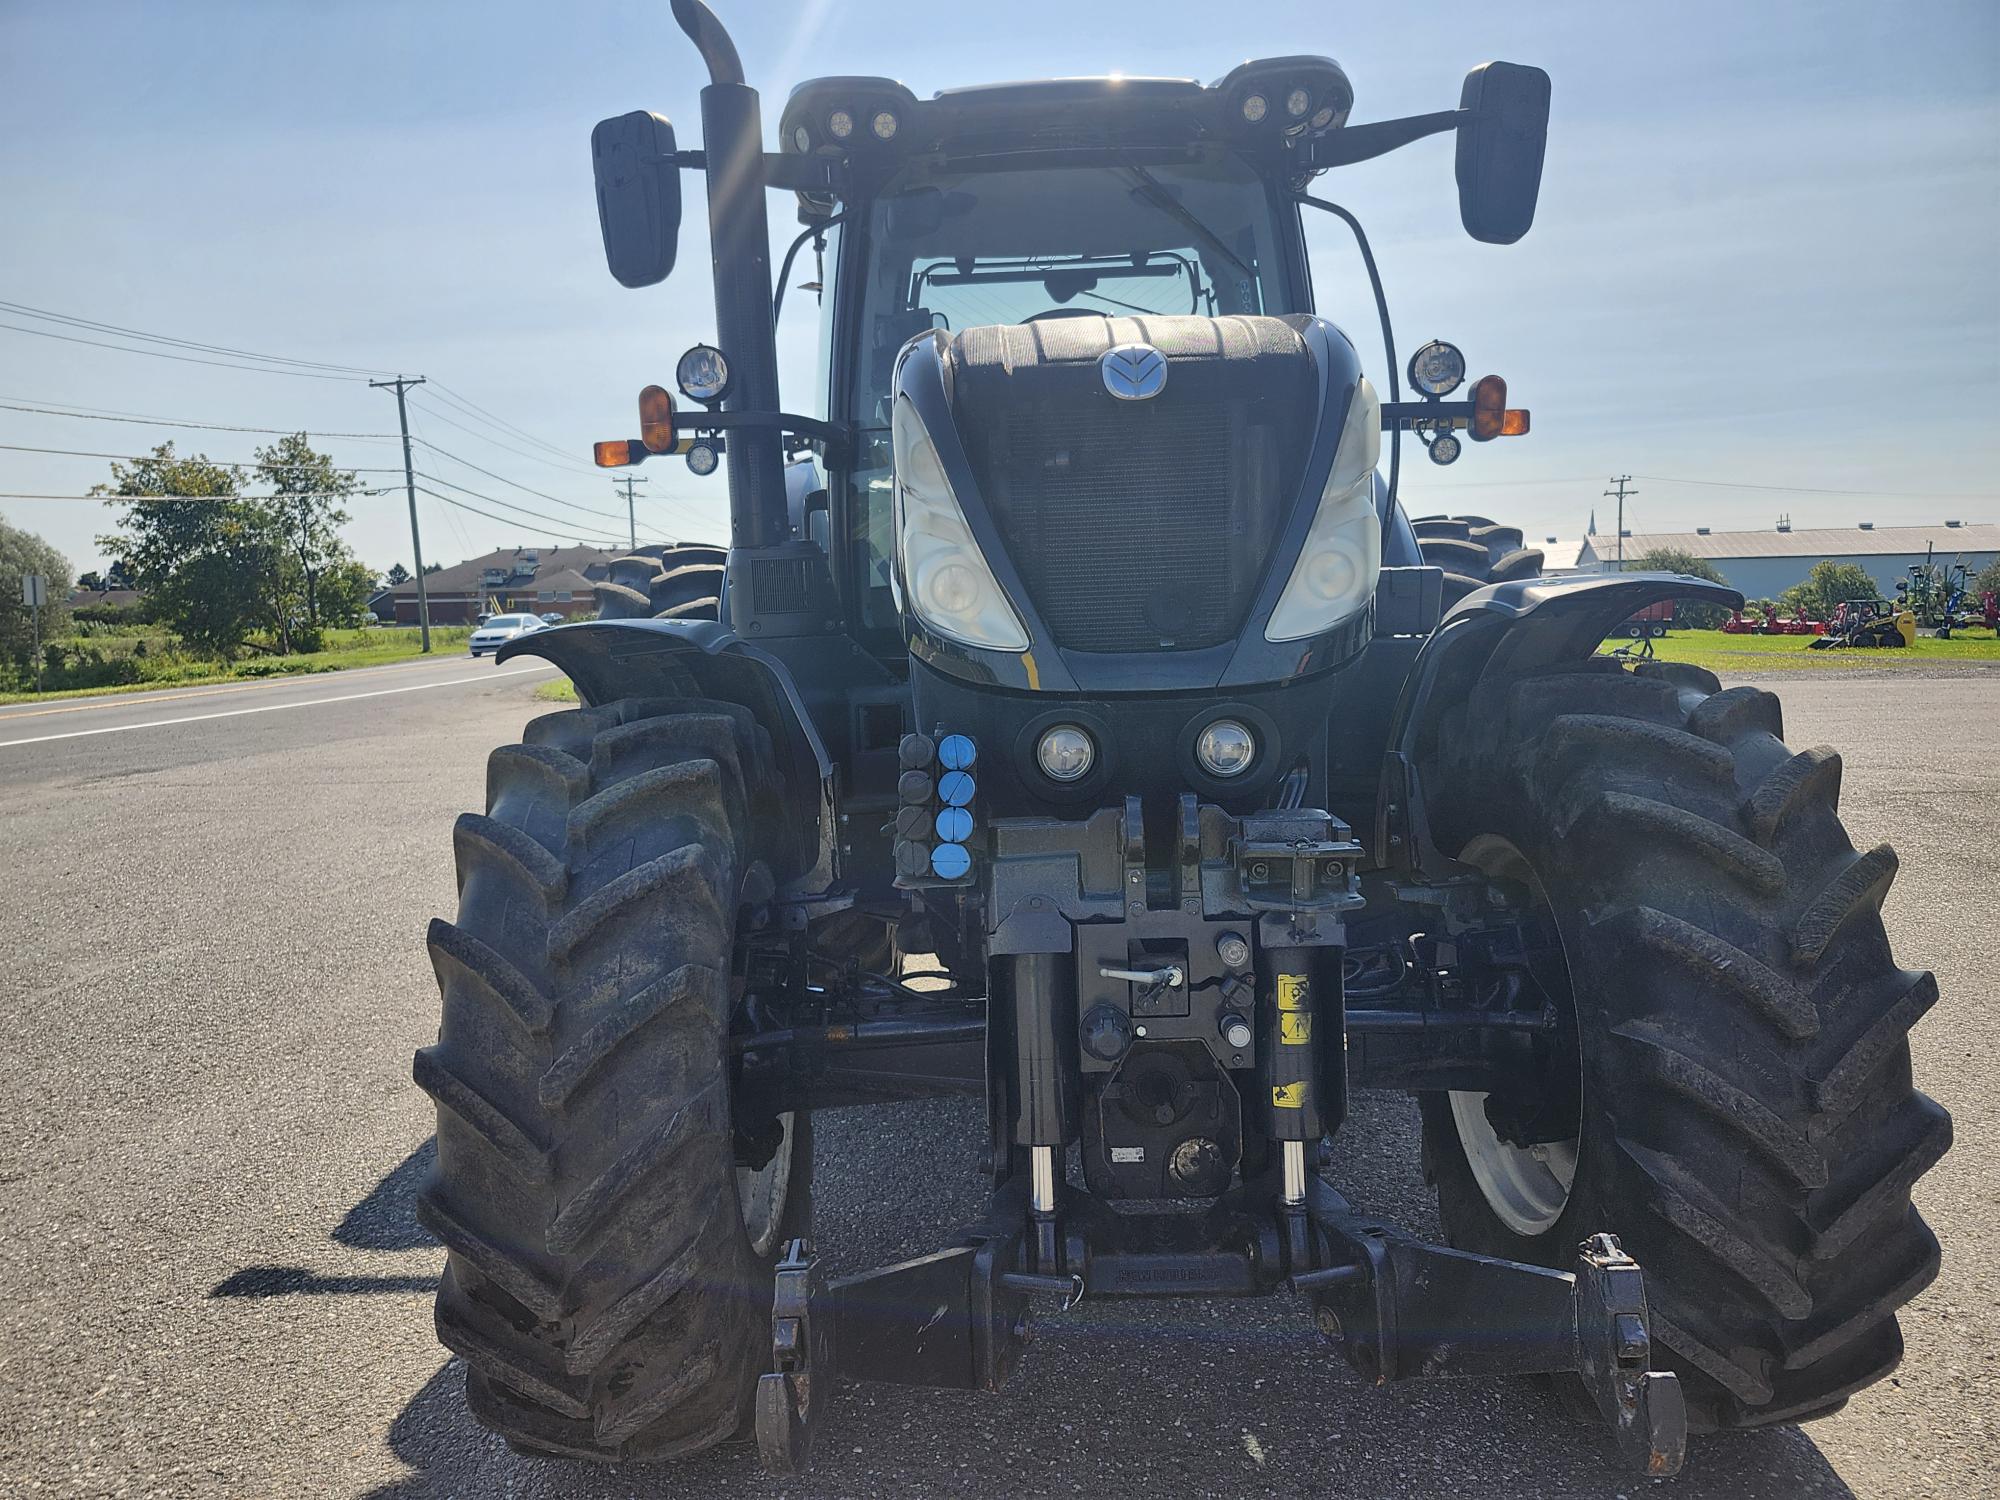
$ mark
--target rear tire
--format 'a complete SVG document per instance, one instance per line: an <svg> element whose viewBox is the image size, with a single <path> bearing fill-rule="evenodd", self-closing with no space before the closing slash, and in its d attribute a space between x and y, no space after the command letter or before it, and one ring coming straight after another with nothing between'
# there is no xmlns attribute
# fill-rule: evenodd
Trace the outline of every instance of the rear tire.
<svg viewBox="0 0 2000 1500"><path fill-rule="evenodd" d="M718 619L726 553L706 544L680 543L618 558L610 566L608 579L597 586L600 619L632 618Z"/></svg>
<svg viewBox="0 0 2000 1500"><path fill-rule="evenodd" d="M1478 516L1456 517L1433 516L1416 519L1411 523L1425 564L1445 569L1442 606L1448 610L1476 588L1541 576L1544 553L1523 547L1524 537L1519 528L1503 526Z"/></svg>
<svg viewBox="0 0 2000 1500"><path fill-rule="evenodd" d="M735 911L770 878L752 854L752 803L775 774L747 713L694 700L629 700L542 717L488 761L488 814L461 817L455 835L460 896L457 921L432 923L429 946L444 1000L438 1043L417 1053L415 1079L437 1103L437 1168L418 1196L418 1218L449 1251L435 1311L439 1340L466 1361L468 1402L476 1418L525 1450L603 1460L673 1457L725 1440L748 1419L756 1378L769 1362L772 1265L786 1237L803 1232L810 1201L810 1128L799 1117L762 1173L739 1169L727 1055Z"/></svg>
<svg viewBox="0 0 2000 1500"><path fill-rule="evenodd" d="M1896 1367L1903 1345L1895 1313L1937 1274L1939 1246L1910 1200L1911 1186L1950 1145L1949 1115L1912 1086L1907 1031L1937 999L1932 975L1895 966L1878 912L1897 863L1887 846L1856 854L1835 814L1841 762L1831 750L1786 751L1776 698L1753 687L1722 690L1706 671L1651 661L1630 672L1599 660L1565 671L1480 688L1443 735L1439 843L1455 851L1497 835L1523 853L1555 919L1568 962L1582 1079L1581 1127L1568 1197L1548 1229L1510 1224L1474 1167L1478 1146L1442 1094L1424 1097L1425 1155L1449 1241L1485 1253L1564 1267L1587 1233L1614 1231L1645 1268L1658 1360L1681 1374L1692 1422L1703 1428L1751 1426L1823 1416ZM1523 1081L1535 1093L1562 1078Z"/></svg>

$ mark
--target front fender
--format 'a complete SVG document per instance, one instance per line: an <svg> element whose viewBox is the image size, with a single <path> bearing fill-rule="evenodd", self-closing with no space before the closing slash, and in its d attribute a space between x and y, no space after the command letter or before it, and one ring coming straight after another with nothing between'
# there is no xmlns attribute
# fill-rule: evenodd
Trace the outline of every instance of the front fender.
<svg viewBox="0 0 2000 1500"><path fill-rule="evenodd" d="M1744 596L1730 587L1682 574L1581 574L1490 585L1467 595L1445 616L1422 649L1401 691L1392 723L1378 804L1377 862L1414 874L1447 863L1430 842L1422 776L1435 763L1439 721L1447 705L1466 703L1479 683L1500 676L1527 676L1593 655L1615 626L1643 608L1670 599L1696 599L1740 610Z"/></svg>
<svg viewBox="0 0 2000 1500"><path fill-rule="evenodd" d="M788 668L769 653L740 639L727 625L715 621L626 618L561 626L516 638L496 652L496 664L521 656L543 657L566 673L586 706L634 697L699 697L745 706L771 737L784 803L783 826L788 832L778 847L760 852L780 882L805 895L826 889L834 881L834 766Z"/></svg>

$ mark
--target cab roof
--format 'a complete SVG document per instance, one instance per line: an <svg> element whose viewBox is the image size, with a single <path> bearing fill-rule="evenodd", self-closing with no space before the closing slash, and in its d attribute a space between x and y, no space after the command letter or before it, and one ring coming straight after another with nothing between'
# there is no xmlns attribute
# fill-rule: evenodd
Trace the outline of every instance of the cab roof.
<svg viewBox="0 0 2000 1500"><path fill-rule="evenodd" d="M793 89L780 118L781 147L787 153L842 158L870 178L910 156L936 154L952 157L1080 147L1168 147L1214 143L1277 160L1346 124L1354 99L1345 71L1330 58L1301 56L1247 61L1213 84L1178 78L1086 77L989 84L943 90L921 100L900 81L873 77L831 77L808 81Z"/></svg>

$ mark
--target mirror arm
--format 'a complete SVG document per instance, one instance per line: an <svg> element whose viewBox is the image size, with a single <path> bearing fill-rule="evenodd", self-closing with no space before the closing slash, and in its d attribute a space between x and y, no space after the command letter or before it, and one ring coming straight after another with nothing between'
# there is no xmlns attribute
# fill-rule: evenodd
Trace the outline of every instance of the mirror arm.
<svg viewBox="0 0 2000 1500"><path fill-rule="evenodd" d="M825 231L848 220L846 213L842 211L829 218L815 221L793 240L783 259L775 285L772 316L774 327L778 322L793 265L798 252L809 238L814 240L817 249L823 251Z"/></svg>
<svg viewBox="0 0 2000 1500"><path fill-rule="evenodd" d="M1299 203L1331 214L1342 220L1353 234L1367 273L1378 312L1387 365L1388 382L1391 399L1387 406L1393 409L1401 405L1399 366L1394 344L1390 315L1378 269L1367 237L1358 219L1341 205L1300 193L1295 200ZM1390 467L1385 514L1392 515L1396 504L1399 481L1402 423L1398 422L1390 428Z"/></svg>
<svg viewBox="0 0 2000 1500"><path fill-rule="evenodd" d="M1474 112L1466 109L1453 109L1430 114L1341 128L1313 141L1308 158L1314 171L1375 158L1425 137L1458 129L1460 124L1471 119Z"/></svg>

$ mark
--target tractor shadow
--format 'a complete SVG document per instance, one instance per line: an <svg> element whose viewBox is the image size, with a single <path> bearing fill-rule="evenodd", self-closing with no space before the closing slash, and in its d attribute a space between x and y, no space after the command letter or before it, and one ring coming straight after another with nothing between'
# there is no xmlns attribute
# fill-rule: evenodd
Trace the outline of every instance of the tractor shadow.
<svg viewBox="0 0 2000 1500"><path fill-rule="evenodd" d="M392 1423L387 1443L412 1473L371 1493L370 1500L503 1493L528 1499L612 1496L1070 1495L1080 1491L1172 1495L1569 1496L1635 1496L1651 1484L1618 1469L1603 1429L1571 1418L1545 1385L1525 1380L1421 1383L1369 1389L1335 1360L1288 1298L1230 1302L1088 1302L1061 1318L1046 1308L1041 1335L1008 1388L997 1396L851 1384L834 1392L808 1473L781 1480L762 1471L753 1444L732 1443L678 1464L605 1466L518 1456L466 1414L461 1362L447 1359ZM816 1233L836 1275L932 1250L979 1211L983 1189L975 1168L984 1121L977 1101L944 1100L826 1114L816 1120ZM1673 1500L1852 1499L1852 1493L1803 1429L1697 1437ZM1416 1165L1414 1105L1399 1096L1358 1095L1332 1178L1344 1193L1428 1236L1439 1231Z"/></svg>
<svg viewBox="0 0 2000 1500"><path fill-rule="evenodd" d="M436 1244L413 1217L416 1191L435 1163L435 1137L426 1140L346 1212L329 1236L333 1243L352 1250L392 1252L428 1249ZM286 1264L257 1264L240 1268L208 1291L209 1299L277 1297L281 1296L406 1294L433 1290L437 1280L435 1275L322 1274L301 1266Z"/></svg>

